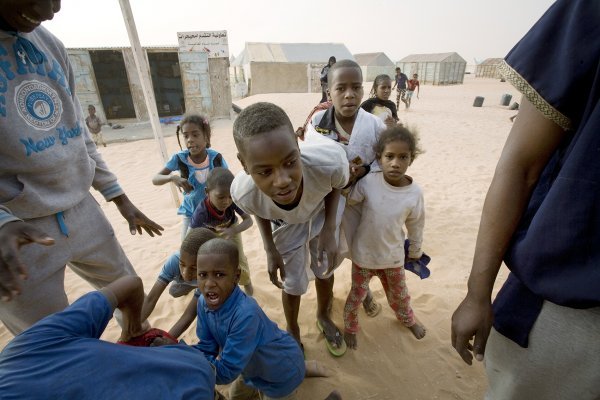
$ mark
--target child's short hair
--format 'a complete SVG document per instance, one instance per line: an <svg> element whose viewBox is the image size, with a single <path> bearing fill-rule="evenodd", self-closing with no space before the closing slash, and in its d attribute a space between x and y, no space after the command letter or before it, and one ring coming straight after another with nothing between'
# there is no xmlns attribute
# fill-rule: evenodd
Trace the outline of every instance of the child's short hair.
<svg viewBox="0 0 600 400"><path fill-rule="evenodd" d="M177 126L176 131L176 135L177 139L180 149L182 149L180 138L180 132L185 124L191 123L195 124L200 127L205 137L206 145L206 149L211 147L210 141L211 137L211 131L208 119L206 117L199 114L188 114L183 117L180 122Z"/></svg>
<svg viewBox="0 0 600 400"><path fill-rule="evenodd" d="M400 72L401 72L401 68L400 67L396 67L395 70L395 71Z"/></svg>
<svg viewBox="0 0 600 400"><path fill-rule="evenodd" d="M283 109L274 104L266 102L258 102L247 107L242 111L236 119L233 125L233 134L235 143L238 151L242 152L244 141L248 138L272 131L277 128L284 126L289 128L291 135L295 136L293 126L289 118Z"/></svg>
<svg viewBox="0 0 600 400"><path fill-rule="evenodd" d="M91 109L96 110L95 106L91 104L89 105L88 106L88 110L90 110Z"/></svg>
<svg viewBox="0 0 600 400"><path fill-rule="evenodd" d="M183 241L179 251L187 253L191 255L196 255L200 247L205 243L213 239L218 237L217 234L210 230L205 228L191 228L188 232Z"/></svg>
<svg viewBox="0 0 600 400"><path fill-rule="evenodd" d="M220 238L216 238L208 241L201 246L200 247L197 253L198 255L217 254L225 255L228 257L230 265L237 269L239 266L239 254L238 249L233 241Z"/></svg>
<svg viewBox="0 0 600 400"><path fill-rule="evenodd" d="M355 61L347 59L345 59L337 62L332 66L330 68L328 72L328 85L330 88L333 83L333 74L337 69L346 68L353 68L357 69L360 75L362 82L362 70L358 64Z"/></svg>
<svg viewBox="0 0 600 400"><path fill-rule="evenodd" d="M373 147L373 149L378 159L380 158L387 144L396 141L402 141L408 144L411 155L411 162L415 160L417 156L424 152L420 146L419 141L420 141L417 133L414 129L410 130L403 126L396 126L383 130L378 140Z"/></svg>
<svg viewBox="0 0 600 400"><path fill-rule="evenodd" d="M234 176L230 170L226 168L220 167L216 167L208 173L206 184L206 190L212 190L218 187L226 187L229 189L231 186Z"/></svg>
<svg viewBox="0 0 600 400"><path fill-rule="evenodd" d="M377 75L373 83L370 93L370 97L372 98L376 97L376 95L377 87L381 85L385 80L389 80L391 84L392 80L390 76L386 74L379 74L381 75Z"/></svg>

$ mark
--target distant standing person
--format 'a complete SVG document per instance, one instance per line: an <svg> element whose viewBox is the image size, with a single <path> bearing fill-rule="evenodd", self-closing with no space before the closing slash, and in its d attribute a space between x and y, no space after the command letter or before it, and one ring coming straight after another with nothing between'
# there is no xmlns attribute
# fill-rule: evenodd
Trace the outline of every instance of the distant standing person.
<svg viewBox="0 0 600 400"><path fill-rule="evenodd" d="M88 111L89 115L85 119L86 124L92 136L94 142L97 146L101 143L106 148L106 142L105 142L101 131L101 127L102 123L100 119L96 114L96 108L92 105L88 105Z"/></svg>
<svg viewBox="0 0 600 400"><path fill-rule="evenodd" d="M397 91L396 104L396 108L399 108L399 103L401 99L406 105L406 92L408 77L403 73L399 67L394 70L396 71L394 87L392 87L392 91L395 87Z"/></svg>
<svg viewBox="0 0 600 400"><path fill-rule="evenodd" d="M417 92L417 98L419 98L420 86L420 84L418 78L418 74L414 73L416 74L413 74L413 78L408 81L408 85L407 89L406 98L405 104L406 108L410 108L412 97L414 93L415 89Z"/></svg>
<svg viewBox="0 0 600 400"><path fill-rule="evenodd" d="M322 90L322 97L319 103L323 103L327 101L328 78L328 74L329 70L336 62L336 58L332 55L329 59L328 64L321 69L320 79Z"/></svg>

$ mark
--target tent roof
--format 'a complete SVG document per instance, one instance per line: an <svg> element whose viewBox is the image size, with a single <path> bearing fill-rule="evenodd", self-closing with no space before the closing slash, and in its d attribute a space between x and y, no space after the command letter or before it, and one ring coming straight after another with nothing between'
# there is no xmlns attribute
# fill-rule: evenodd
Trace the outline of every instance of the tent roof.
<svg viewBox="0 0 600 400"><path fill-rule="evenodd" d="M488 58L486 59L477 65L495 65L500 64L503 60L503 58Z"/></svg>
<svg viewBox="0 0 600 400"><path fill-rule="evenodd" d="M421 54L413 54L405 57L398 62L432 62L455 61L466 62L458 53L454 52L449 52L445 53L441 53Z"/></svg>
<svg viewBox="0 0 600 400"><path fill-rule="evenodd" d="M365 53L355 54L354 57L357 63L362 66L393 66L395 65L391 59L383 52L378 52L374 53Z"/></svg>
<svg viewBox="0 0 600 400"><path fill-rule="evenodd" d="M244 49L236 59L232 65L242 65L251 62L293 62L326 64L330 56L335 56L337 60L346 59L355 59L343 43L268 43L246 42Z"/></svg>

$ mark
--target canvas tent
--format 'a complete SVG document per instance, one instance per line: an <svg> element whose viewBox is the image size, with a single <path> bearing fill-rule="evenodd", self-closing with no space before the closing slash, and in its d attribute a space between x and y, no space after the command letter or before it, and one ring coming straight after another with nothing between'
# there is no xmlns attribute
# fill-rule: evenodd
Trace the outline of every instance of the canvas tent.
<svg viewBox="0 0 600 400"><path fill-rule="evenodd" d="M230 71L232 86L237 87L241 83L246 85L248 95L268 93L320 92L319 75L321 69L327 62L330 56L334 56L338 59L355 59L343 43L264 43L246 42L244 50L240 54L232 63Z"/></svg>
<svg viewBox="0 0 600 400"><path fill-rule="evenodd" d="M476 77L480 77L500 79L501 76L498 70L498 66L502 63L503 59L501 58L489 58L478 64L477 63L475 74Z"/></svg>
<svg viewBox="0 0 600 400"><path fill-rule="evenodd" d="M354 57L356 61L361 67L363 75L363 80L370 82L374 80L377 75L386 74L393 78L395 73L395 65L391 59L381 51L377 53L367 53L355 54Z"/></svg>
<svg viewBox="0 0 600 400"><path fill-rule="evenodd" d="M422 54L416 54L410 55L400 60L396 64L409 78L416 72L419 76L419 81L424 84L442 85L455 84L463 84L466 62L457 52L450 52L448 53Z"/></svg>

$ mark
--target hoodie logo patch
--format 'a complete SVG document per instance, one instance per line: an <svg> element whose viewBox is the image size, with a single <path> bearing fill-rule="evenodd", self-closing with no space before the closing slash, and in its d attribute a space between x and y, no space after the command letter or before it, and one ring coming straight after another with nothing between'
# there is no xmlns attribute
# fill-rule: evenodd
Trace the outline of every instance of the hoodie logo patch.
<svg viewBox="0 0 600 400"><path fill-rule="evenodd" d="M56 91L46 84L38 81L24 81L16 88L14 101L19 114L28 124L34 128L44 130L49 130L55 127L61 119L62 111L62 103Z"/></svg>

